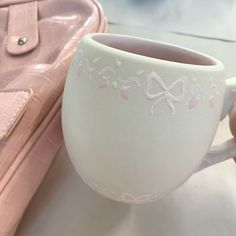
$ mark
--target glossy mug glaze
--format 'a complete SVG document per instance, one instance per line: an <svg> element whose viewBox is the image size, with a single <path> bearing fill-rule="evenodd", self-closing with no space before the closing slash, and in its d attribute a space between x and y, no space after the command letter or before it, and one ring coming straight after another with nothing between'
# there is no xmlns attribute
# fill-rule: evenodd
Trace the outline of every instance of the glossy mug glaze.
<svg viewBox="0 0 236 236"><path fill-rule="evenodd" d="M77 171L85 182L93 189L104 196L118 201L130 203L144 203L158 200L185 182L202 164L205 156L206 167L215 157L221 160L229 158L235 155L235 142L214 148L208 151L214 137L219 122L228 112L232 103L235 99L233 92L236 87L236 79L225 80L223 64L216 59L195 51L169 44L135 37L109 34L89 34L82 39L78 48L67 79L63 99L62 118L65 143L71 159Z"/></svg>

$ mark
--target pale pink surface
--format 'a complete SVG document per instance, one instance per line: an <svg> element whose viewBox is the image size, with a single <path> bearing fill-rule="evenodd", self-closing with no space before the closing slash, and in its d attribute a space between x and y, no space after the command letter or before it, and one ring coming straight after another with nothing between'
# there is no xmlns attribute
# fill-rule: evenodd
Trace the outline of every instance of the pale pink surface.
<svg viewBox="0 0 236 236"><path fill-rule="evenodd" d="M42 180L62 142L62 134L60 124L60 113L61 97L67 72L74 52L80 39L85 33L98 31L102 32L106 30L106 22L104 18L103 13L96 1L78 0L74 1L70 0L66 1L62 0L47 0L38 2L39 19L37 23L39 36L39 42L33 51L27 54L25 49L20 52L21 56L15 56L7 51L7 39L13 32L19 32L15 28L12 32L8 32L8 19L9 14L18 14L22 5L17 5L13 8L8 6L0 7L0 41L5 43L0 44L0 86L1 90L12 90L31 89L33 95L25 111L22 115L21 119L14 119L16 126L10 133L7 139L0 143L0 236L10 236L14 234L21 217L28 204ZM3 100L0 96L0 101L3 107L9 105L9 102L17 103L18 99L8 97ZM19 18L16 26L19 26L27 20ZM10 3L18 1L0 1L0 6ZM13 105L9 111L11 114L13 108L18 105ZM21 51L16 45L17 52ZM27 19L29 14L24 14ZM0 123L4 124L1 119Z"/></svg>

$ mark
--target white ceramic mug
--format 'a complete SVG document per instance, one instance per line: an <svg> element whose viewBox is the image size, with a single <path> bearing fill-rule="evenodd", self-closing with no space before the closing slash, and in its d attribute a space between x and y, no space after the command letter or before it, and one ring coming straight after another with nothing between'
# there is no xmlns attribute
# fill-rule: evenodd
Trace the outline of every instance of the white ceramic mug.
<svg viewBox="0 0 236 236"><path fill-rule="evenodd" d="M200 168L235 156L236 144L231 140L218 147L213 147L208 151L214 137L219 121L226 116L235 98L236 84L236 79L225 80L223 64L216 59L195 51L169 44L135 37L107 34L89 34L82 39L70 69L64 92L62 115L63 128L65 143L71 159L76 169L84 181L92 188L104 196L118 201L130 203L142 203L151 202L159 199L178 187Z"/></svg>

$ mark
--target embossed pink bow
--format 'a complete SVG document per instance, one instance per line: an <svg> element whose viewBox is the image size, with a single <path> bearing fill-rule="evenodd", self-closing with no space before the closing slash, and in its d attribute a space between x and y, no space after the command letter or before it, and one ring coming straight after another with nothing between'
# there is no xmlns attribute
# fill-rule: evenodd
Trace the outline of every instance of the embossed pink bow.
<svg viewBox="0 0 236 236"><path fill-rule="evenodd" d="M171 111L173 116L175 113L175 108L174 103L181 102L184 97L184 78L181 78L175 81L171 84L168 87L161 78L156 72L151 72L146 76L145 93L147 99L153 101L154 101L152 105L150 110L151 114L154 114L154 110L157 105L164 100ZM179 87L180 89L180 95L175 95L173 92L174 89ZM156 92L152 92L157 85L160 87L161 91Z"/></svg>
<svg viewBox="0 0 236 236"><path fill-rule="evenodd" d="M122 200L123 201L127 203L132 203L139 204L143 203L156 201L159 197L156 195L147 194L136 196L132 195L134 194L128 193L123 193L121 198Z"/></svg>

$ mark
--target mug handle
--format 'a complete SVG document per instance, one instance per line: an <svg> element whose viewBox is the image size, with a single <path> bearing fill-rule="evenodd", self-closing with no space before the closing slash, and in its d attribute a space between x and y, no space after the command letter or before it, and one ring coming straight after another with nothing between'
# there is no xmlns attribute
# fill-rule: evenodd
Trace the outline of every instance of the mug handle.
<svg viewBox="0 0 236 236"><path fill-rule="evenodd" d="M232 138L219 145L215 146L212 146L202 161L200 165L196 171L197 172L210 166L226 160L229 159L236 157L236 139ZM226 86L225 91L225 95L223 107L220 121L222 121L230 111L233 104L236 99L236 77L228 79L225 82Z"/></svg>

